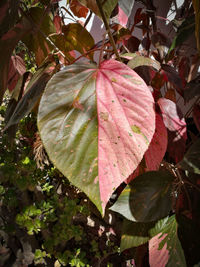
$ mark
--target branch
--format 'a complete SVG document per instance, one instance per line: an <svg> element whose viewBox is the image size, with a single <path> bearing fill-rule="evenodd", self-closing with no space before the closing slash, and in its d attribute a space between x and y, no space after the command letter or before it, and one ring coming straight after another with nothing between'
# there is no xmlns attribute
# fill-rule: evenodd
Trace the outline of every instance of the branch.
<svg viewBox="0 0 200 267"><path fill-rule="evenodd" d="M100 0L96 0L97 5L99 9L101 15L106 29L108 33L111 44L113 48L115 54L118 60L121 61L119 54L117 50L116 45L111 32L104 12L101 4Z"/></svg>

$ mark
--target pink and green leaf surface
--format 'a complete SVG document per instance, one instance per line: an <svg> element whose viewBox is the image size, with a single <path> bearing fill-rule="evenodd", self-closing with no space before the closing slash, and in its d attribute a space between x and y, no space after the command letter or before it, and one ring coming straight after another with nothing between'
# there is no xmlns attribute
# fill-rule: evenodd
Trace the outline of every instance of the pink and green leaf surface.
<svg viewBox="0 0 200 267"><path fill-rule="evenodd" d="M115 189L137 168L152 139L155 129L155 121L154 100L147 86L141 78L132 70L124 64L114 60L108 60L101 63L99 67L94 64L79 63L68 66L63 70L56 74L48 83L40 103L38 121L38 125L42 139L48 154L51 160L54 164L70 181L73 184L82 190L94 203L103 215L106 205Z"/></svg>

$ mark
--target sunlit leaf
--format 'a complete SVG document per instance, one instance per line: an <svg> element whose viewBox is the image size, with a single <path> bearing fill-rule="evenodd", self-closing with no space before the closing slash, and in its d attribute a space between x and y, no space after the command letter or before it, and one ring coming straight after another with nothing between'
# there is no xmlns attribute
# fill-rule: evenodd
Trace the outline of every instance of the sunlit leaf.
<svg viewBox="0 0 200 267"><path fill-rule="evenodd" d="M184 156L183 160L180 163L179 161L179 165L182 169L187 170L194 173L199 174L200 174L200 139L199 139L188 149L187 153Z"/></svg>
<svg viewBox="0 0 200 267"><path fill-rule="evenodd" d="M109 18L112 12L117 4L118 1L116 0L110 0L108 1L100 0L103 10L107 19ZM88 8L93 12L100 17L101 17L98 7L96 3L96 0L80 0L78 1L82 3L82 4Z"/></svg>
<svg viewBox="0 0 200 267"><path fill-rule="evenodd" d="M133 0L118 0L118 6L119 4L118 10L119 8L118 15L118 19L120 24L124 26L126 26L126 25L128 21L128 19L131 13L135 1Z"/></svg>
<svg viewBox="0 0 200 267"><path fill-rule="evenodd" d="M113 192L137 167L149 145L155 130L155 119L153 99L149 89L140 77L128 67L122 63L112 60L102 62L99 68L92 64L74 64L68 67L54 76L48 84L40 103L38 121L38 125L42 139L50 158L57 168L76 186L86 193L102 213L104 213L105 206Z"/></svg>
<svg viewBox="0 0 200 267"><path fill-rule="evenodd" d="M88 8L87 8L81 4L78 0L72 0L70 3L70 8L74 15L80 18L82 17L86 18L88 13Z"/></svg>
<svg viewBox="0 0 200 267"><path fill-rule="evenodd" d="M154 135L148 149L145 153L142 161L133 174L131 174L127 180L127 183L130 183L134 178L140 174L145 173L143 172L158 170L161 162L162 161L166 151L167 147L167 131L162 119L160 115L156 114L156 127Z"/></svg>
<svg viewBox="0 0 200 267"><path fill-rule="evenodd" d="M91 49L94 45L94 40L93 38L87 30L78 23L69 23L69 24L62 27L62 34L52 36L52 40L54 41L56 45L64 54L68 55L68 51L76 50L82 54L84 54ZM88 55L92 59L93 52Z"/></svg>
<svg viewBox="0 0 200 267"><path fill-rule="evenodd" d="M164 98L160 98L158 101L159 106L161 110L162 118L163 116L163 121L165 125L168 130L168 146L167 150L170 156L171 157L176 161L174 162L178 162L183 158L185 150L185 146L187 137L187 130L185 120L179 108L174 102L168 99Z"/></svg>
<svg viewBox="0 0 200 267"><path fill-rule="evenodd" d="M164 217L169 214L169 212L171 209L171 186L173 179L170 173L161 171L150 171L138 176L128 185L126 187L121 194L118 199L115 203L110 209L119 213L125 217L129 220L137 222L149 222L157 220Z"/></svg>
<svg viewBox="0 0 200 267"><path fill-rule="evenodd" d="M177 223L174 215L173 217L165 218L157 223L156 223L155 227L150 230L150 236L154 236L149 242L149 262L151 267L169 267L174 266L187 267L186 263L183 250L181 246L181 244L178 238L177 227Z"/></svg>
<svg viewBox="0 0 200 267"><path fill-rule="evenodd" d="M29 49L35 53L36 61L39 67L41 64L52 50L54 49L53 45L46 39L51 34L56 33L56 29L54 25L53 21L47 12L45 12L42 8L36 7L34 7L29 10L28 18L29 17L31 22L33 25L34 31L32 31L23 38L23 41Z"/></svg>
<svg viewBox="0 0 200 267"><path fill-rule="evenodd" d="M135 53L126 53L121 56L130 58L132 59L128 62L128 66L132 69L133 69L140 66L147 66L155 68L157 70L161 69L159 68L161 67L159 62L150 58L138 55Z"/></svg>

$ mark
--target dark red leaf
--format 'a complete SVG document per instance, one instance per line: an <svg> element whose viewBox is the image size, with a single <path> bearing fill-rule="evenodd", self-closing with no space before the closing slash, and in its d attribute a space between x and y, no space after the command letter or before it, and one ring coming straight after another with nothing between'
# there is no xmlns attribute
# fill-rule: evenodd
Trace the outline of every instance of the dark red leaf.
<svg viewBox="0 0 200 267"><path fill-rule="evenodd" d="M183 158L185 150L185 146L187 137L187 130L185 120L180 110L175 103L168 99L164 98L160 98L158 101L158 104L160 108L163 119L165 125L168 130L168 146L167 150L169 154L170 157L173 158L176 163L180 161Z"/></svg>
<svg viewBox="0 0 200 267"><path fill-rule="evenodd" d="M70 3L70 8L74 15L80 18L81 17L87 18L86 17L88 13L88 8L84 6L77 0L72 0Z"/></svg>
<svg viewBox="0 0 200 267"><path fill-rule="evenodd" d="M21 75L22 76L26 71L26 69L25 64L22 58L17 55L11 57L9 68L8 81L8 85L7 85L10 92L14 89Z"/></svg>
<svg viewBox="0 0 200 267"><path fill-rule="evenodd" d="M199 104L195 104L193 108L193 118L196 126L200 133L200 105Z"/></svg>
<svg viewBox="0 0 200 267"><path fill-rule="evenodd" d="M62 26L63 22L62 24L62 19L59 15L55 15L53 20L56 30L56 31L59 35L62 31Z"/></svg>
<svg viewBox="0 0 200 267"><path fill-rule="evenodd" d="M179 74L174 67L171 66L166 64L162 64L162 69L165 73L167 77L169 82L172 84L179 94L183 96L183 88L182 81L179 75Z"/></svg>

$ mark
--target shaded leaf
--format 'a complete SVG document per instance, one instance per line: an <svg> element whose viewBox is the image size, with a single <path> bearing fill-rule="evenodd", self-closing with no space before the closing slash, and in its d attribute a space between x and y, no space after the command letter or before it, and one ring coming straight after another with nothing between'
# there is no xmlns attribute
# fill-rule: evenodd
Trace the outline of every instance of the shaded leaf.
<svg viewBox="0 0 200 267"><path fill-rule="evenodd" d="M23 41L29 49L35 53L36 61L39 67L48 55L54 48L52 44L48 41L47 41L46 37L49 37L50 34L56 33L56 29L52 20L48 13L46 12L41 8L37 7L32 7L29 11L28 17L30 17L30 21L32 22L34 30L28 34L23 38Z"/></svg>
<svg viewBox="0 0 200 267"><path fill-rule="evenodd" d="M197 44L197 48L199 51L200 53L200 2L197 0L193 0L192 3L193 1L193 5L195 13L195 33Z"/></svg>
<svg viewBox="0 0 200 267"><path fill-rule="evenodd" d="M171 186L173 179L170 173L162 171L151 171L138 176L125 188L114 205L110 209L119 213L125 217L129 220L139 222L149 222L157 220L164 217L169 214L169 212L171 209L171 196L170 198L171 190Z"/></svg>
<svg viewBox="0 0 200 267"><path fill-rule="evenodd" d="M124 219L123 224L121 237L120 250L122 251L129 248L136 247L137 247L147 242L151 238L149 234L149 230L154 226L154 223L137 223Z"/></svg>
<svg viewBox="0 0 200 267"><path fill-rule="evenodd" d="M137 167L149 145L155 129L155 119L153 99L149 89L138 75L124 64L113 60L103 61L99 68L95 65L91 64L73 64L55 75L48 84L40 103L38 122L41 137L51 160L55 165L74 185L78 187L87 194L101 212L104 213L105 206L113 192L133 171ZM133 130L136 126L138 131Z"/></svg>
<svg viewBox="0 0 200 267"><path fill-rule="evenodd" d="M158 101L158 104L161 110L162 118L163 116L163 121L165 125L168 130L168 146L167 150L170 156L174 159L176 163L180 161L183 157L185 152L185 147L187 136L187 129L185 120L180 110L174 102L168 99L164 98L160 98Z"/></svg>
<svg viewBox="0 0 200 267"><path fill-rule="evenodd" d="M183 160L180 163L179 161L178 167L179 165L182 169L198 174L200 174L200 139L198 139L188 150L184 156Z"/></svg>
<svg viewBox="0 0 200 267"><path fill-rule="evenodd" d="M195 104L193 107L193 110L192 115L196 126L199 132L200 132L200 105L199 104Z"/></svg>
<svg viewBox="0 0 200 267"><path fill-rule="evenodd" d="M78 23L69 23L68 25L64 25L62 28L62 34L59 35L55 35L51 37L52 39L55 43L58 48L68 57L68 52L74 50L76 50L82 54L83 54L90 50L94 45L94 40L93 38L87 30ZM90 53L89 55L92 60L93 54L94 53Z"/></svg>
<svg viewBox="0 0 200 267"><path fill-rule="evenodd" d="M178 28L176 35L168 52L168 54L175 48L178 46L183 44L183 42L185 42L191 34L193 34L195 30L195 19L193 15L185 19L182 23Z"/></svg>
<svg viewBox="0 0 200 267"><path fill-rule="evenodd" d="M177 223L174 215L173 217L168 217L161 220L156 223L155 227L150 230L150 236L154 236L149 242L149 262L151 267L155 267L160 266L167 267L175 266L186 267L186 264L183 251L181 245L181 244L178 238L177 227Z"/></svg>
<svg viewBox="0 0 200 267"><path fill-rule="evenodd" d="M62 19L59 15L55 15L53 19L53 22L55 26L56 30L56 31L59 35L62 31L62 27L63 23Z"/></svg>
<svg viewBox="0 0 200 267"><path fill-rule="evenodd" d="M131 53L138 51L139 46L141 42L139 39L133 36L132 35L129 39L128 37L128 40L124 40L124 44Z"/></svg>
<svg viewBox="0 0 200 267"><path fill-rule="evenodd" d="M183 87L182 81L181 79L178 72L176 71L174 67L171 66L166 64L162 64L161 66L165 73L169 82L171 83L180 95L183 95L183 91L182 93Z"/></svg>
<svg viewBox="0 0 200 267"><path fill-rule="evenodd" d="M192 80L188 83L187 84L184 89L184 97L185 101L189 101L195 97L199 96L200 94L200 75L199 75L194 79Z"/></svg>
<svg viewBox="0 0 200 267"><path fill-rule="evenodd" d="M164 46L169 47L170 45L170 40L167 36L160 32L154 32L151 37L151 40L152 44L156 47L160 46Z"/></svg>
<svg viewBox="0 0 200 267"><path fill-rule="evenodd" d="M9 65L12 53L14 49L17 44L26 34L32 30L32 26L30 22L24 17L23 17L18 24L17 24L4 35L3 36L0 40L0 59L1 63L0 72L0 104L1 102L4 94L6 89L7 89L8 75Z"/></svg>
<svg viewBox="0 0 200 267"><path fill-rule="evenodd" d="M161 67L159 62L150 58L138 55L135 53L128 53L121 55L124 57L133 58L128 62L128 66L132 69L133 69L140 66L147 66L155 68L157 70L161 69L159 68Z"/></svg>
<svg viewBox="0 0 200 267"><path fill-rule="evenodd" d="M15 24L18 18L19 18L18 13L19 1L13 0L7 1L9 0L1 0L0 3L0 37L1 37L11 29Z"/></svg>
<svg viewBox="0 0 200 267"><path fill-rule="evenodd" d="M73 13L75 16L80 18L82 17L86 18L88 13L88 8L87 8L81 4L78 0L72 0L70 3L70 8Z"/></svg>
<svg viewBox="0 0 200 267"><path fill-rule="evenodd" d="M38 69L36 73L34 74L27 87L25 95L21 98L16 107L5 128L5 130L9 128L11 126L15 124L19 123L20 120L31 111L41 96L42 93L48 81L51 77L55 68L54 64L48 65L50 64L45 64L45 65Z"/></svg>

